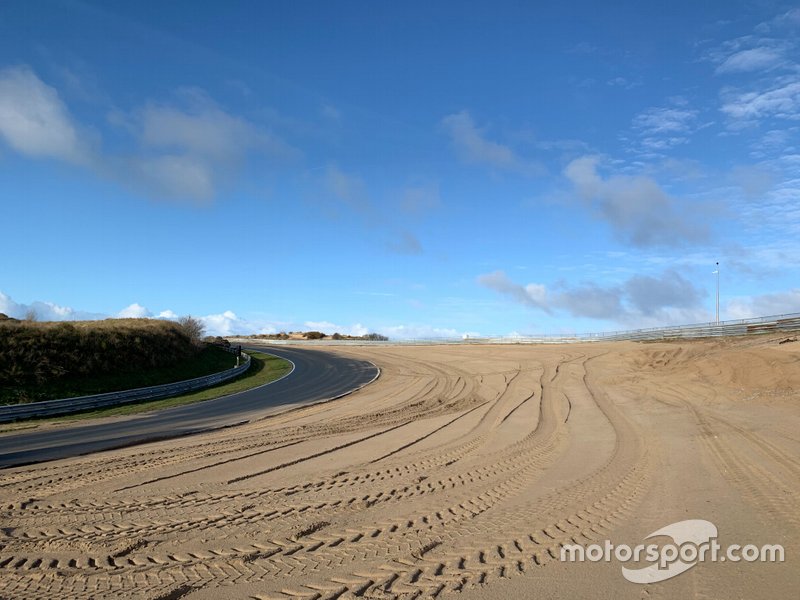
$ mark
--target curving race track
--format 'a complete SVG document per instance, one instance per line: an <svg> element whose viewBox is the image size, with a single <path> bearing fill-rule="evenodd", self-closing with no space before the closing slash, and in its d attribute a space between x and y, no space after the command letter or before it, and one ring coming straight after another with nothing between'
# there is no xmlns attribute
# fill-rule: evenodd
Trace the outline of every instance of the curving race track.
<svg viewBox="0 0 800 600"><path fill-rule="evenodd" d="M56 428L46 428L28 433L13 433L0 435L0 467L33 463L189 434L244 423L283 410L340 396L365 385L377 377L378 369L370 362L348 358L317 350L253 347L256 351L265 351L293 362L295 366L292 372L281 379L257 388L213 400L127 417Z"/></svg>
<svg viewBox="0 0 800 600"><path fill-rule="evenodd" d="M334 349L344 359L374 361L382 370L376 383L336 401L314 405L228 429L72 459L0 471L0 598L140 599L145 600L344 600L605 598L626 599L796 598L800 543L800 341L760 336L730 340L636 344L631 342L533 346L346 347ZM651 532L688 518L710 520L719 528L721 544L784 544L785 563L703 563L674 578L649 586L623 580L619 562L559 562L560 544L640 544Z"/></svg>

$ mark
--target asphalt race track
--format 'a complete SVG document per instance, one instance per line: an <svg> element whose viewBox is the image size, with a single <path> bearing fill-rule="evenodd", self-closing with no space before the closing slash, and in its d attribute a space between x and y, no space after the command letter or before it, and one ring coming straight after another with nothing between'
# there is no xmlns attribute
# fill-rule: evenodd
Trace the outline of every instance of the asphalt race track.
<svg viewBox="0 0 800 600"><path fill-rule="evenodd" d="M359 388L373 380L378 374L378 368L370 362L352 359L317 350L289 348L252 348L291 360L296 365L290 375L269 384L221 398L168 409L92 423L91 420L84 423L38 431L0 434L0 468L62 458L162 439L170 438L246 422L294 407L337 397Z"/></svg>

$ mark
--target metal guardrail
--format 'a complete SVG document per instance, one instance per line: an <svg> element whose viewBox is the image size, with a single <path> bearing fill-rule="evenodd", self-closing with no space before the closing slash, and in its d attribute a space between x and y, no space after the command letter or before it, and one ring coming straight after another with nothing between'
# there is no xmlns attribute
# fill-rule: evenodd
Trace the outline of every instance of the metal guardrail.
<svg viewBox="0 0 800 600"><path fill-rule="evenodd" d="M537 334L514 336L489 336L462 338L431 338L382 341L350 340L278 340L247 338L229 338L244 343L260 343L279 345L295 344L324 346L329 345L367 346L404 344L410 345L451 344L516 344L567 343L626 340L655 340L743 335L776 332L800 331L800 313L785 314L746 319L695 324L593 333L563 334Z"/></svg>
<svg viewBox="0 0 800 600"><path fill-rule="evenodd" d="M0 406L0 423L36 417L57 416L140 401L166 398L188 392L204 389L232 379L248 370L251 364L251 357L242 351L243 361L239 366L217 373L183 381L129 390L86 396L43 401L23 404Z"/></svg>
<svg viewBox="0 0 800 600"><path fill-rule="evenodd" d="M788 314L728 321L651 328L621 331L564 335L565 334L512 337L486 338L476 339L474 343L559 343L605 341L649 341L730 336L783 332L800 331L800 313ZM473 342L469 339L464 342Z"/></svg>

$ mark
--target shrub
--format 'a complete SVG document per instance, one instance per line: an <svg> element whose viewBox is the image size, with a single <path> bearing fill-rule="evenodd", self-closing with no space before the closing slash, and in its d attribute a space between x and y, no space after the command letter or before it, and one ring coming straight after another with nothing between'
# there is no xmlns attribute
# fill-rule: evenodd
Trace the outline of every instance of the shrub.
<svg viewBox="0 0 800 600"><path fill-rule="evenodd" d="M326 337L326 334L323 333L318 331L310 331L303 334L305 338L309 340L313 340L322 339Z"/></svg>
<svg viewBox="0 0 800 600"><path fill-rule="evenodd" d="M204 332L204 326L201 321L191 316L185 316L178 319L178 324L193 344L198 346L201 345Z"/></svg>
<svg viewBox="0 0 800 600"><path fill-rule="evenodd" d="M110 319L103 321L61 322L25 322L8 319L0 322L0 386L40 385L65 378L81 377L90 374L125 373L167 366L195 355L199 350L178 324L169 321L142 319Z"/></svg>
<svg viewBox="0 0 800 600"><path fill-rule="evenodd" d="M363 339L371 341L388 341L388 337L380 334L374 333L370 333L363 336Z"/></svg>

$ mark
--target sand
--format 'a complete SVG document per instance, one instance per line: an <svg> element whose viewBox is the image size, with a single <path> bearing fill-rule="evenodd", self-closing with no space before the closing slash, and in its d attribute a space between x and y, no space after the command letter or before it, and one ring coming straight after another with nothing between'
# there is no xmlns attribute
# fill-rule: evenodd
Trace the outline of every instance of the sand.
<svg viewBox="0 0 800 600"><path fill-rule="evenodd" d="M796 597L800 579L800 341L781 344L785 335L702 341L521 346L330 347L334 351L370 359L382 368L381 379L359 392L334 401L217 432L0 472L0 598L260 598L577 598L773 598ZM718 527L720 544L783 544L785 563L703 563L665 582L643 585L624 580L619 562L568 563L558 560L562 543L641 543L650 532L684 519L707 519Z"/></svg>

